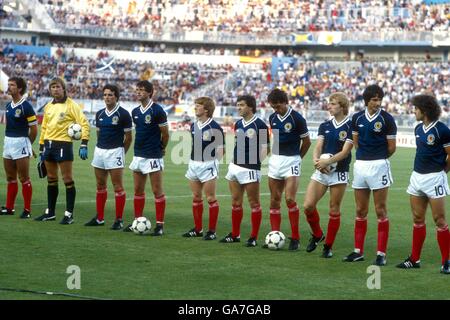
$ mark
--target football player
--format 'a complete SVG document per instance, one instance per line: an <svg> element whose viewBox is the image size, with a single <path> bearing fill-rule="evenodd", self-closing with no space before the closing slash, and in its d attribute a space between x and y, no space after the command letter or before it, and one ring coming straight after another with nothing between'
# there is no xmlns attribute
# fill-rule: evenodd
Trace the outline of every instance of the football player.
<svg viewBox="0 0 450 320"><path fill-rule="evenodd" d="M354 251L342 260L348 262L364 261L364 243L367 230L367 219L370 196L373 193L376 214L378 219L378 229L377 256L374 264L380 266L386 265L386 254L389 231L389 221L387 215L387 199L389 187L393 182L389 159L394 153L396 149L396 138L397 128L393 117L387 112L381 108L381 103L384 96L383 90L377 85L370 85L363 91L363 98L366 106L365 110L355 113L352 118L352 128L353 140L356 150L356 160L354 164L354 177L352 185L356 204L356 215L354 231L355 246Z"/></svg>
<svg viewBox="0 0 450 320"><path fill-rule="evenodd" d="M32 105L26 99L26 95L27 85L25 79L18 77L13 77L8 79L8 92L12 98L12 101L6 105L6 124L3 153L3 160L7 183L7 192L6 205L1 208L0 215L13 215L15 211L15 202L18 191L18 187L17 176L18 176L22 186L22 192L24 203L24 209L20 217L24 219L30 218L31 214L32 185L29 175L29 159L33 154L32 145L37 136L37 119Z"/></svg>
<svg viewBox="0 0 450 320"><path fill-rule="evenodd" d="M229 182L229 187L232 198L232 210L231 215L232 227L232 231L219 242L228 243L240 242L240 227L243 216L243 210L242 206L244 193L246 192L251 210L251 222L252 228L250 236L246 243L246 247L255 247L257 244L257 240L262 217L262 212L260 204L260 193L261 163L269 152L270 148L269 134L267 125L259 118L255 115L256 111L256 100L253 96L247 95L237 97L237 107L239 114L242 118L234 124L235 140L233 159L228 168L228 172L226 178Z"/></svg>
<svg viewBox="0 0 450 320"><path fill-rule="evenodd" d="M219 211L219 204L216 197L216 182L219 172L219 162L222 158L225 152L224 148L225 142L224 134L220 125L213 119L213 115L215 108L215 101L208 97L200 97L194 100L195 106L195 114L197 120L191 126L191 135L192 139L191 150L191 155L187 171L185 176L189 181L190 186L193 196L192 210L195 227L183 234L183 237L203 237L204 240L213 240L217 238L216 229ZM203 233L202 222L203 208L202 192L208 201L209 211L209 223L208 230L204 236Z"/></svg>
<svg viewBox="0 0 450 320"><path fill-rule="evenodd" d="M313 174L307 189L304 201L304 212L312 231L312 236L306 249L307 253L315 250L319 242L325 240L322 255L325 258L332 258L332 248L335 238L340 226L340 207L349 179L349 168L351 160L351 151L353 144L351 130L351 120L348 116L349 108L349 98L343 93L337 92L330 95L327 107L332 119L324 122L319 126L317 143L313 152L313 159L316 170ZM325 194L328 188L330 189L329 219L326 239L320 225L320 219L316 206L318 202ZM332 172L328 172L328 165L337 162L336 168ZM320 155L326 153L334 155L327 159L320 159Z"/></svg>
<svg viewBox="0 0 450 320"><path fill-rule="evenodd" d="M133 171L134 183L134 216L137 218L142 216L145 203L145 188L147 177L149 177L154 198L156 221L156 225L151 235L156 236L163 236L163 231L166 200L162 183L165 150L169 140L169 132L168 128L167 115L162 106L152 101L152 97L154 92L153 85L149 81L144 80L137 82L136 89L136 95L141 105L132 110L132 118L136 129L133 160L129 167ZM124 229L125 233L132 231L131 224Z"/></svg>
<svg viewBox="0 0 450 320"><path fill-rule="evenodd" d="M59 191L58 186L58 168L60 169L66 189L66 210L63 218L60 223L65 225L72 224L74 220L73 212L75 203L76 193L75 185L72 174L73 154L73 147L72 140L68 134L68 128L73 123L77 123L81 125L82 129L82 139L79 151L79 155L82 160L88 159L88 150L87 146L90 132L89 124L81 108L77 103L67 96L65 81L60 78L55 78L50 81L49 88L50 93L53 98L44 108L44 114L39 142L40 146L40 156L42 161L45 161L45 166L47 170L47 177L48 185L47 189L48 197L48 207L45 213L34 220L41 221L55 221L55 209Z"/></svg>
<svg viewBox="0 0 450 320"><path fill-rule="evenodd" d="M108 174L110 174L115 194L116 218L114 223L110 229L119 230L123 228L123 215L126 199L126 194L123 187L123 170L125 163L125 156L132 142L132 120L129 112L120 106L119 101L120 91L118 87L114 85L108 84L103 89L103 97L106 107L100 110L96 114L97 142L92 163L95 172L97 188L96 195L96 203L97 215L91 220L84 225L89 226L100 226L104 225L104 211L107 198L107 184Z"/></svg>
<svg viewBox="0 0 450 320"><path fill-rule="evenodd" d="M296 195L299 183L299 178L301 174L301 162L309 149L311 144L307 125L306 121L301 114L291 108L288 104L288 98L285 92L276 88L269 93L268 97L268 101L275 112L269 118L271 128L273 136L272 154L269 159L269 171L268 171L270 195L270 222L272 231L280 231L281 219L281 214L280 207L282 194L285 192L285 198L292 232L289 246L289 250L298 250L300 237L299 226L299 209L296 202Z"/></svg>
<svg viewBox="0 0 450 320"><path fill-rule="evenodd" d="M429 95L416 95L412 100L415 110L416 121L422 121L415 127L416 147L416 154L414 162L414 168L410 178L410 183L406 192L410 194L410 202L413 218L413 229L412 254L404 261L396 266L403 269L420 268L420 254L426 235L425 214L429 204L436 227L437 239L441 254L441 273L450 274L449 261L449 232L445 214L445 197L450 194L447 177L447 173L450 169L450 129L443 123L439 121L441 109L436 99Z"/></svg>

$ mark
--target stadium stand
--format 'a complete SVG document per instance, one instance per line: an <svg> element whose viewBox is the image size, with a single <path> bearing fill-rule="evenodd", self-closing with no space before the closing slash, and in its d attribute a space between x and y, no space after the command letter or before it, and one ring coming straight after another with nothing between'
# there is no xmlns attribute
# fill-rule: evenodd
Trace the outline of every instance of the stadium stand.
<svg viewBox="0 0 450 320"><path fill-rule="evenodd" d="M259 0L244 2L236 0L230 1L184 1L180 0L162 1L147 0L143 1L97 1L77 0L63 1L41 0L57 24L63 28L92 28L128 29L160 34L163 28L167 28L174 32L198 30L211 32L222 31L241 34L288 34L292 32L325 30L356 31L400 30L424 31L429 30L448 30L448 8L444 5L428 5L418 1L385 1L381 2L366 0L356 2L347 0L305 1L297 1L279 0L275 1Z"/></svg>

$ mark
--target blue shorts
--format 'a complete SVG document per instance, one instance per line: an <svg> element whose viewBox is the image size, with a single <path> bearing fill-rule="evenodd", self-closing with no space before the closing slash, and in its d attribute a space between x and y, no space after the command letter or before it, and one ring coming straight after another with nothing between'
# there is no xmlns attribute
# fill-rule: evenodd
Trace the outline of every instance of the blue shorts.
<svg viewBox="0 0 450 320"><path fill-rule="evenodd" d="M70 142L57 141L45 140L44 145L44 160L54 162L73 161L74 160L73 149L73 144Z"/></svg>

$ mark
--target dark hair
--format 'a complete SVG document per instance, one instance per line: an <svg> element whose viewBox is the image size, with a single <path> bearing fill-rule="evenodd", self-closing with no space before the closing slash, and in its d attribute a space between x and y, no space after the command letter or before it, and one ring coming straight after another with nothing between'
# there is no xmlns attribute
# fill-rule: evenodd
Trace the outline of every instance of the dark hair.
<svg viewBox="0 0 450 320"><path fill-rule="evenodd" d="M15 82L17 86L20 90L20 94L23 95L26 93L27 88L27 84L25 80L23 78L19 77L12 77L7 80L10 81Z"/></svg>
<svg viewBox="0 0 450 320"><path fill-rule="evenodd" d="M438 120L441 114L441 108L438 103L435 97L431 95L426 94L423 94L415 96L411 99L411 103L422 112L429 121L434 121Z"/></svg>
<svg viewBox="0 0 450 320"><path fill-rule="evenodd" d="M276 88L269 93L268 98L268 102L271 103L284 103L288 104L288 98L286 92L283 91L283 90Z"/></svg>
<svg viewBox="0 0 450 320"><path fill-rule="evenodd" d="M103 92L107 89L113 92L117 100L119 99L120 95L120 91L118 87L118 86L110 84L106 84L103 89Z"/></svg>
<svg viewBox="0 0 450 320"><path fill-rule="evenodd" d="M253 113L256 113L256 101L255 97L254 97L250 95L241 95L243 96L238 96L237 101L238 102L243 101L245 102L247 106L251 108Z"/></svg>
<svg viewBox="0 0 450 320"><path fill-rule="evenodd" d="M138 87L142 87L144 88L146 92L150 93L151 97L153 94L153 84L150 82L146 80L142 80L138 82L136 86Z"/></svg>
<svg viewBox="0 0 450 320"><path fill-rule="evenodd" d="M377 97L381 99L383 99L384 95L382 88L377 85L370 85L364 90L363 94L363 98L366 106L367 106L369 102L372 98Z"/></svg>

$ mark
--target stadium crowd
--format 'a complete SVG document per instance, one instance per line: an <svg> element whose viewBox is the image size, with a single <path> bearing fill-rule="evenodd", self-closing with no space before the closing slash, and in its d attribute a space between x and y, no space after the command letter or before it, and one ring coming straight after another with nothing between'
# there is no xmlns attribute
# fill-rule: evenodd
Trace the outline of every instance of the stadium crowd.
<svg viewBox="0 0 450 320"><path fill-rule="evenodd" d="M377 32L381 29L387 31L412 31L449 30L450 8L446 5L426 5L420 0L407 1L399 0L374 1L370 0L351 1L347 0L312 0L306 1L274 0L255 0L249 1L227 0L194 1L174 0L111 1L97 0L74 0L66 1L40 0L47 8L49 13L57 23L72 29L86 29L90 27L97 28L102 27L120 30L137 30L157 35L169 29L175 35L185 31L228 32L238 34L266 35L271 34L289 34L293 32L316 31L352 31Z"/></svg>
<svg viewBox="0 0 450 320"><path fill-rule="evenodd" d="M108 82L118 83L123 88L121 100L134 100L134 83L140 79L152 79L156 92L155 97L156 101L170 105L190 100L190 92L217 81L223 85L208 86L208 94L216 100L219 106L234 106L237 96L248 94L255 95L260 106L264 111L267 92L276 85L289 93L291 105L300 111L315 110L326 110L326 97L337 91L345 92L351 99L355 111L363 108L362 90L369 84L377 83L384 88L386 95L384 100L387 110L394 114L411 114L412 110L408 106L409 98L420 92L432 92L447 113L450 109L450 75L448 63L426 62L369 62L365 61L337 62L314 61L306 54L301 55L295 54L293 63L280 64L273 75L271 63L264 64L259 68L250 68L243 66L234 68L229 65L214 66L208 65L164 63L158 64L116 60L113 65L114 73L110 70L96 71L98 59L75 57L71 50L62 51L60 56L46 59L30 54L19 54L7 53L0 56L0 65L7 74L25 77L29 82L31 96L48 96L46 84L54 74L62 75L69 84L70 95L79 99L101 99L102 95L101 88Z"/></svg>
<svg viewBox="0 0 450 320"><path fill-rule="evenodd" d="M238 95L254 93L259 101L266 101L265 96L271 86L276 85L290 94L291 104L299 110L317 109L326 110L326 97L337 91L345 92L351 99L356 110L363 109L362 91L368 84L377 83L384 88L386 95L384 101L387 110L394 114L410 114L414 111L408 107L408 102L411 97L419 92L432 92L443 107L445 112L450 111L450 75L448 63L404 62L361 62L332 64L322 61L299 61L297 65L280 65L274 76L269 68L250 73L236 71L227 83L227 96L218 90L213 94L219 102L225 105L231 104ZM259 107L265 107L263 102Z"/></svg>
<svg viewBox="0 0 450 320"><path fill-rule="evenodd" d="M0 57L0 66L8 75L19 75L29 80L29 90L31 97L48 96L47 83L56 74L61 76L70 84L69 92L72 97L79 99L101 99L103 86L108 83L118 83L122 89L121 100L135 100L134 93L134 84L141 79L152 79L155 87L155 100L164 104L175 104L186 98L191 91L224 76L229 72L231 67L227 65L218 66L190 64L185 63L181 64L169 63L158 64L148 63L139 63L128 60L115 60L113 67L114 73L110 69L96 72L98 59L76 57L69 52L60 56L43 59L33 54L17 54L9 53Z"/></svg>

